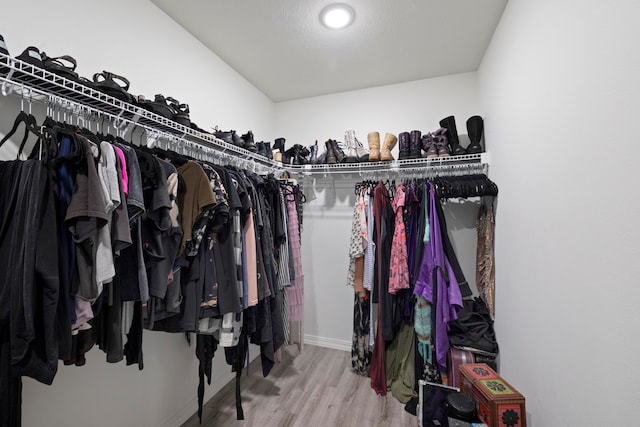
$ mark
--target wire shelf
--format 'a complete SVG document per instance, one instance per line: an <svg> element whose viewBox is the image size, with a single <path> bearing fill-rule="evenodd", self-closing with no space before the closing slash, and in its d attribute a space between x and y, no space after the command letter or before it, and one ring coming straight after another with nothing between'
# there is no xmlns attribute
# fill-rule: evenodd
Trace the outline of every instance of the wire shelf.
<svg viewBox="0 0 640 427"><path fill-rule="evenodd" d="M140 126L149 133L159 135L163 141L174 141L181 147L188 147L191 151L200 152L195 158L202 158L205 154L230 159L253 163L253 169L278 173L285 170L302 176L319 175L329 176L337 174L357 173L362 176L380 173L387 174L400 173L404 174L431 171L431 173L472 173L460 166L474 164L488 164L488 157L486 153L430 159L425 158L380 162L292 165L279 163L238 146L224 142L211 134L188 127L147 110L138 105L123 101L77 81L71 80L0 52L0 63L7 71L0 76L2 95L13 93L23 97L59 106L66 103L72 106L74 111L86 111L107 117L116 123L126 123L131 131L134 126Z"/></svg>

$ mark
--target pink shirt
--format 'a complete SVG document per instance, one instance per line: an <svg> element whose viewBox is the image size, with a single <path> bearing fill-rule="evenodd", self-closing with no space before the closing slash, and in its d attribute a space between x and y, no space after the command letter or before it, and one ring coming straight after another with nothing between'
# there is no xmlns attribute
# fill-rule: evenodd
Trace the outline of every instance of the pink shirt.
<svg viewBox="0 0 640 427"><path fill-rule="evenodd" d="M407 245L405 229L403 218L403 208L405 204L405 188L404 184L400 184L397 189L392 205L395 215L395 228L392 243L390 264L389 293L394 295L398 290L409 288L409 280L407 256Z"/></svg>
<svg viewBox="0 0 640 427"><path fill-rule="evenodd" d="M123 187L124 196L128 196L128 183L127 166L124 153L120 148L114 145L113 148L116 154L120 161L121 167L121 180Z"/></svg>

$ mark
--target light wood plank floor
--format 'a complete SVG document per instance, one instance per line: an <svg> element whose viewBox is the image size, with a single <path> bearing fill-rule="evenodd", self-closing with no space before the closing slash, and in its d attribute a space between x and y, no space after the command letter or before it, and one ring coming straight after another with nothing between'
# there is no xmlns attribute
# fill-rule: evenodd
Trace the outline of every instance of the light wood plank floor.
<svg viewBox="0 0 640 427"><path fill-rule="evenodd" d="M299 353L297 345L283 347L282 363L277 363L267 378L262 377L259 358L251 364L249 377L242 376L242 397L245 421L237 421L235 406L235 380L226 385L204 406L202 427L260 426L265 427L324 426L328 427L341 426L347 427L356 426L376 427L391 426L417 426L417 418L404 411L404 406L389 394L384 397L378 396L370 386L370 379L351 372L351 360L349 352L305 345L303 352ZM185 423L183 427L200 427L196 414Z"/></svg>

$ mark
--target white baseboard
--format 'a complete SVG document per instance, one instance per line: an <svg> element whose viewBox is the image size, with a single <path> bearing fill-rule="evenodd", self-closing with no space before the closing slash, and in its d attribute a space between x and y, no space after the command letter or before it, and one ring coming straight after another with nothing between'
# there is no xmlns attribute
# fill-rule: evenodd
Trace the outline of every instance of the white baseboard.
<svg viewBox="0 0 640 427"><path fill-rule="evenodd" d="M338 340L336 339L317 336L305 334L304 336L305 344L334 349L346 351L351 351L352 347L352 343L350 341Z"/></svg>
<svg viewBox="0 0 640 427"><path fill-rule="evenodd" d="M162 427L173 427L182 425L185 422L194 414L197 413L197 397L194 397L180 410L176 412L173 416L162 425ZM206 403L206 398L204 403Z"/></svg>

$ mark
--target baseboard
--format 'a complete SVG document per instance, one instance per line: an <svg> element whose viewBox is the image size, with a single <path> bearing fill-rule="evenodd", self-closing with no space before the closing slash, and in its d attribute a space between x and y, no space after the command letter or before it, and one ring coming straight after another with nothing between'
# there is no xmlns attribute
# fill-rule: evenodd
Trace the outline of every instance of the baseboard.
<svg viewBox="0 0 640 427"><path fill-rule="evenodd" d="M317 336L305 334L304 336L305 344L334 349L346 351L351 351L352 345L350 341L338 340L336 339Z"/></svg>
<svg viewBox="0 0 640 427"><path fill-rule="evenodd" d="M180 426L188 420L193 414L197 412L197 397L194 397L180 410L175 413L171 418L162 425L162 427L171 427Z"/></svg>

